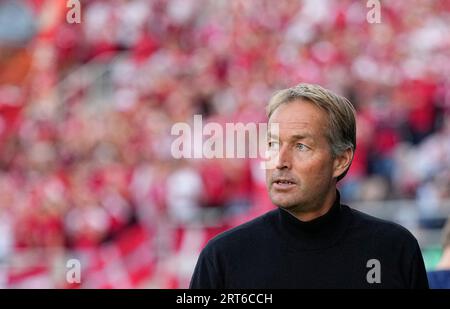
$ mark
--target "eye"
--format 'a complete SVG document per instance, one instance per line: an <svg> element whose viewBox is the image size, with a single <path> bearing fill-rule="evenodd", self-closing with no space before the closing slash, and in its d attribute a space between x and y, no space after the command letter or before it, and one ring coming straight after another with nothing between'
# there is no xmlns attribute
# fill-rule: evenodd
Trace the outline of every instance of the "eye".
<svg viewBox="0 0 450 309"><path fill-rule="evenodd" d="M301 143L297 143L299 144L296 144L296 148L300 150L301 151L307 151L309 149L308 146L305 145Z"/></svg>
<svg viewBox="0 0 450 309"><path fill-rule="evenodd" d="M278 142L273 141L269 141L268 144L269 149L274 149L278 148L279 144L278 146Z"/></svg>

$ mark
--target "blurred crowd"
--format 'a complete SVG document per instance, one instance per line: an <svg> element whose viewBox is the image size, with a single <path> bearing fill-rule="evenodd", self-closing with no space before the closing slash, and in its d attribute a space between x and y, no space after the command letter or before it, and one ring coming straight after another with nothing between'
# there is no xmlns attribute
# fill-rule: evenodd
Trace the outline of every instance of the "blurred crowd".
<svg viewBox="0 0 450 309"><path fill-rule="evenodd" d="M80 287L186 287L198 253L207 240L214 234L273 208L265 191L264 172L255 159L174 159L171 155L171 126L178 122L191 123L195 114L201 114L206 121L256 123L266 122L265 105L273 91L303 82L318 83L349 98L357 110L358 131L356 156L350 172L339 186L345 201L415 199L431 211L450 195L450 1L398 1L382 2L381 23L368 24L366 1L170 0L81 0L81 24L68 24L66 1L40 0L4 1L0 6L0 267L0 287L20 286L71 287L64 279L65 259L70 256L81 259L85 276Z"/></svg>

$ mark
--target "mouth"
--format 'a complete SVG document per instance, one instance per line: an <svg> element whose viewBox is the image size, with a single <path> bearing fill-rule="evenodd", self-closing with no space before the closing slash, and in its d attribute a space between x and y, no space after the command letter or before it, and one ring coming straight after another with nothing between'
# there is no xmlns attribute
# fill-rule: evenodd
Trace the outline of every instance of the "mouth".
<svg viewBox="0 0 450 309"><path fill-rule="evenodd" d="M272 184L274 189L279 190L288 190L293 188L296 184L293 180L287 179L278 179L272 182Z"/></svg>

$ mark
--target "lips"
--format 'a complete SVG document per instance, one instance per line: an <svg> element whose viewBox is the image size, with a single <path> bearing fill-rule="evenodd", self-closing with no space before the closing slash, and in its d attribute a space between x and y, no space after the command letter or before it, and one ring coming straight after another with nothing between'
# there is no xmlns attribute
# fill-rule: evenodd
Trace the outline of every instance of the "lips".
<svg viewBox="0 0 450 309"><path fill-rule="evenodd" d="M290 178L280 177L276 177L272 182L273 184L277 183L275 184L296 184L296 181L294 179Z"/></svg>
<svg viewBox="0 0 450 309"><path fill-rule="evenodd" d="M287 190L291 189L296 186L296 181L290 178L276 178L276 179L272 181L272 185L275 190Z"/></svg>

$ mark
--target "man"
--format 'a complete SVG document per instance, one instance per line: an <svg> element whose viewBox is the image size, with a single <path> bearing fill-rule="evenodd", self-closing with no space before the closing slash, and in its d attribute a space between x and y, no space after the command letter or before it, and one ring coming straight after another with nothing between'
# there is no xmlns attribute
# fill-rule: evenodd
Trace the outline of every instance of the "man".
<svg viewBox="0 0 450 309"><path fill-rule="evenodd" d="M283 90L274 95L268 104L269 130L268 144L270 152L275 155L275 164L266 171L266 181L271 200L278 208L216 237L208 243L200 255L190 284L190 288L428 288L426 272L418 243L408 231L399 225L374 218L341 204L336 183L345 176L353 158L356 145L356 130L354 109L348 100L316 85L301 84L295 87ZM278 124L278 134L272 130L273 124Z"/></svg>

